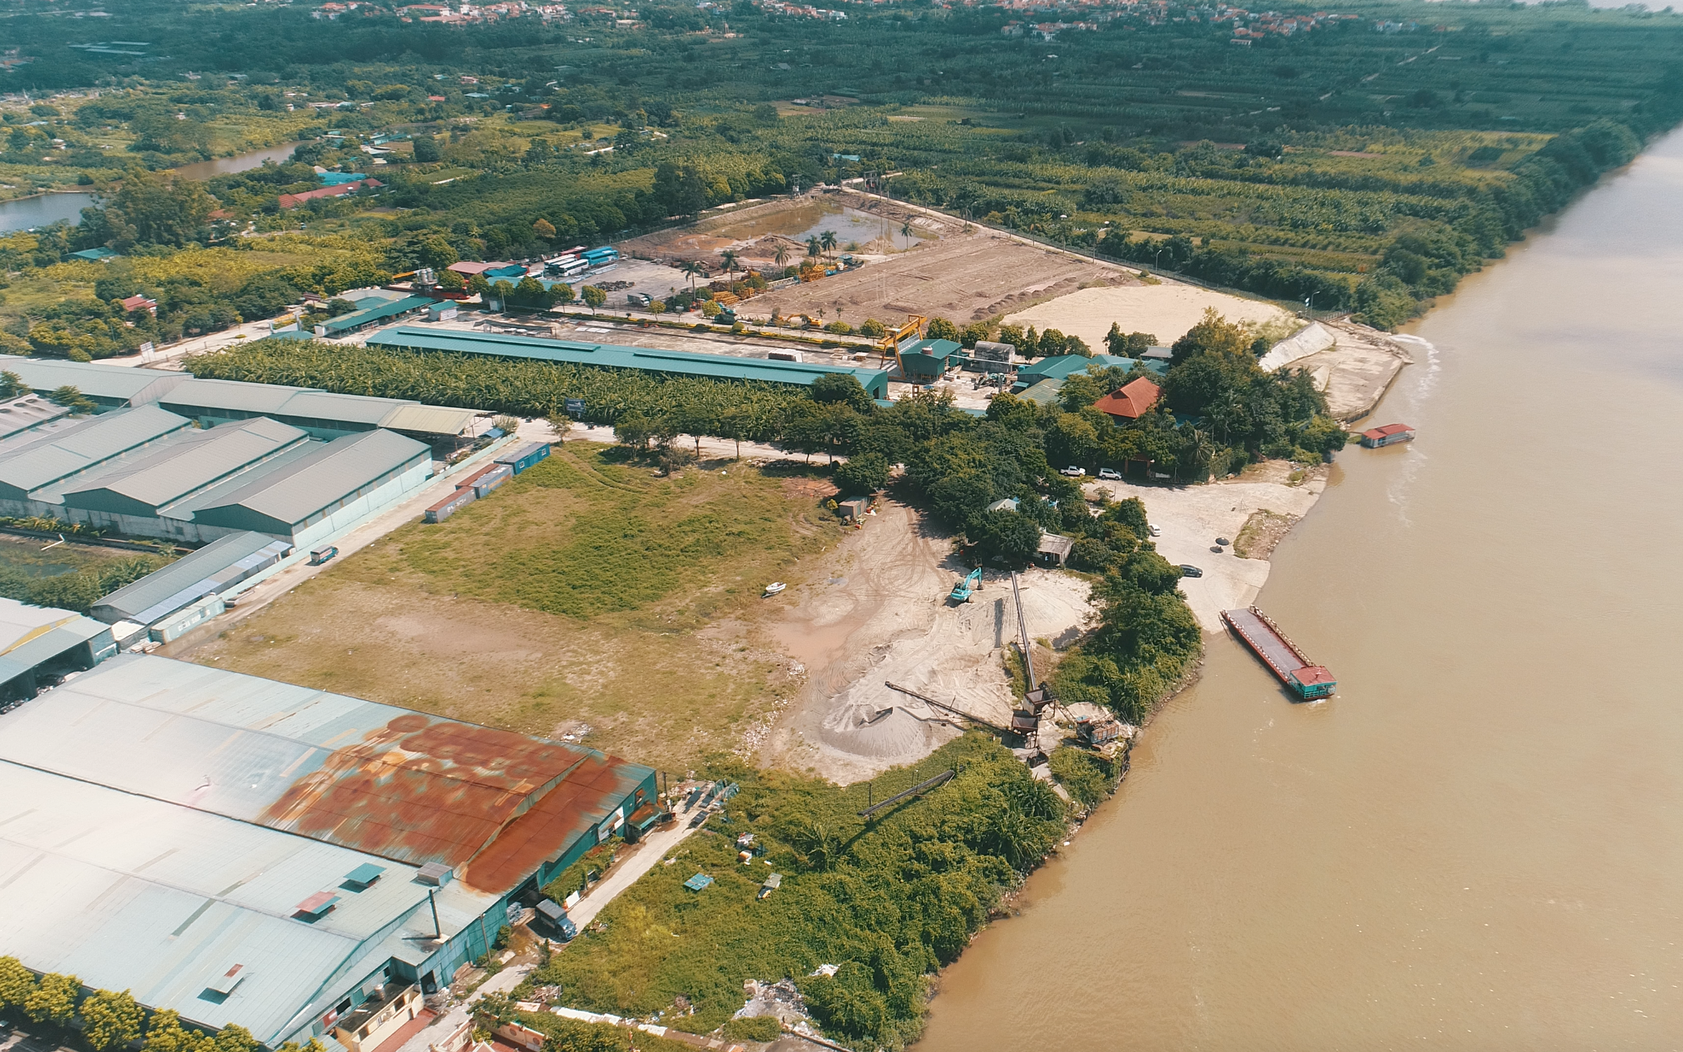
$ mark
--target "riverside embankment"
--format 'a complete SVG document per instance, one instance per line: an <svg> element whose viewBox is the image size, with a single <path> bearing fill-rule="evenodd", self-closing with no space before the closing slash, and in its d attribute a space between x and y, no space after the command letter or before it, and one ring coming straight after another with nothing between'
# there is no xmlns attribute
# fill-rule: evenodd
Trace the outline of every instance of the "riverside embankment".
<svg viewBox="0 0 1683 1052"><path fill-rule="evenodd" d="M1683 768L1683 714L1672 700L1682 571L1665 550L1683 511L1669 433L1683 406L1674 306L1683 294L1683 135L1671 134L1413 327L1424 344L1379 411L1420 427L1418 442L1384 451L1346 451L1323 499L1279 546L1260 602L1339 675L1340 695L1324 705L1294 705L1231 639L1211 635L1202 679L1169 704L1134 751L1131 777L1067 850L1028 881L1022 915L988 929L943 977L922 1049L1388 1048L1410 1045L1475 1049L1668 1047L1683 1027Z"/></svg>

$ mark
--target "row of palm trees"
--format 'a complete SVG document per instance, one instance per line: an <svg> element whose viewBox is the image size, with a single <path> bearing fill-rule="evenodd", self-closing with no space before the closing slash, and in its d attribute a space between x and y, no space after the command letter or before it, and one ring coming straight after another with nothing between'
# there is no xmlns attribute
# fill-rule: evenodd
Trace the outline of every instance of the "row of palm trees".
<svg viewBox="0 0 1683 1052"><path fill-rule="evenodd" d="M835 231L826 230L807 238L806 245L808 258L815 258L835 251L840 246ZM697 279L706 277L710 274L702 263L693 260L683 262L678 268L690 279L691 289L694 290ZM734 249L727 249L721 253L721 264L733 281L736 270L741 268L741 257ZM791 257L788 246L780 243L774 252L773 260L777 267L786 268ZM901 225L900 234L906 239L908 249L914 232L909 221Z"/></svg>

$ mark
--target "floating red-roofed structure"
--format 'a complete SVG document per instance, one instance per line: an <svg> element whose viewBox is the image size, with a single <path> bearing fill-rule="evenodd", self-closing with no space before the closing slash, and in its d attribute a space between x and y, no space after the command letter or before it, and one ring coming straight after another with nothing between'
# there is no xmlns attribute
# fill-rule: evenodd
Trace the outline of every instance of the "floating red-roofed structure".
<svg viewBox="0 0 1683 1052"><path fill-rule="evenodd" d="M1365 430L1360 437L1361 445L1367 448L1376 448L1413 440L1416 432L1410 425L1395 423Z"/></svg>

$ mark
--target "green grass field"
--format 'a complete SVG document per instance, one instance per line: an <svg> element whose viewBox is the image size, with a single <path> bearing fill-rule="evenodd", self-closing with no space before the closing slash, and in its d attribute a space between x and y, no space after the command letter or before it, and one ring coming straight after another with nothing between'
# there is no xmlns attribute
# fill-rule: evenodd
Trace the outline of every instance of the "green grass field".
<svg viewBox="0 0 1683 1052"><path fill-rule="evenodd" d="M736 462L714 463L666 479L610 447L569 443L562 451L440 525L412 522L190 654L193 660L547 736L592 727L589 744L680 772L710 752L731 749L788 687L787 658L756 644L753 627L768 611L759 596L768 581L800 579L799 561L828 549L842 534L832 515L819 505L832 489L818 477L773 474Z"/></svg>

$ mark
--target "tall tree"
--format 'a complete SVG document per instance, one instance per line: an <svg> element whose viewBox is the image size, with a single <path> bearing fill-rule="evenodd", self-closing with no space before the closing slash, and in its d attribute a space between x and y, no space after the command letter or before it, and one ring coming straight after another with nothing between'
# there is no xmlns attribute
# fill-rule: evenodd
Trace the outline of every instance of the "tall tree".
<svg viewBox="0 0 1683 1052"><path fill-rule="evenodd" d="M142 1036L145 1011L126 989L119 993L101 989L95 991L82 1002L83 1034L88 1043L98 1052L126 1046Z"/></svg>
<svg viewBox="0 0 1683 1052"><path fill-rule="evenodd" d="M81 984L78 977L49 973L42 975L35 989L24 1002L24 1011L33 1021L63 1026L69 1023L75 1016L80 994Z"/></svg>
<svg viewBox="0 0 1683 1052"><path fill-rule="evenodd" d="M14 957L0 955L0 1007L21 1010L35 990L37 982L33 973Z"/></svg>

